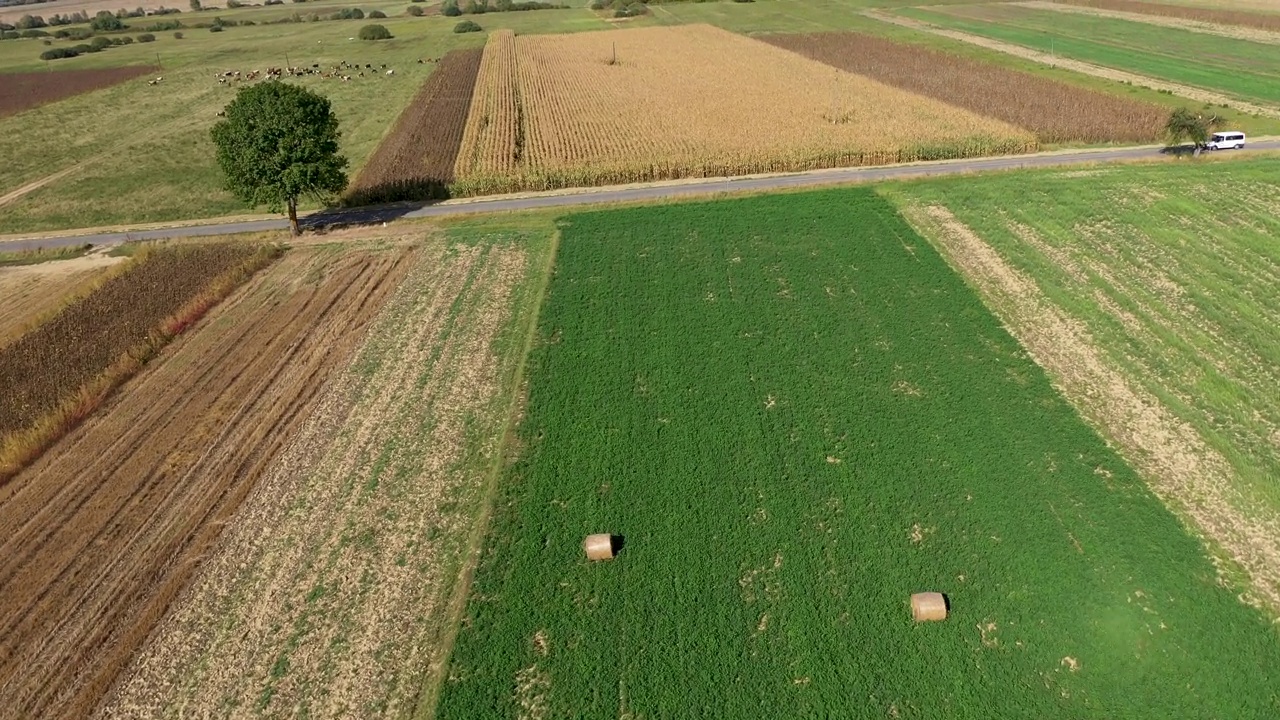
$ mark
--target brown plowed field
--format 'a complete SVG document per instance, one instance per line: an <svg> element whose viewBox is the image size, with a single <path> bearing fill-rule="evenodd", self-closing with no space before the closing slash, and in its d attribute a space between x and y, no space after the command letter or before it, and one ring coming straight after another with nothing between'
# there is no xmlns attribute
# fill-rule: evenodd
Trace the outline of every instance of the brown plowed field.
<svg viewBox="0 0 1280 720"><path fill-rule="evenodd" d="M390 134L383 140L354 183L349 195L353 204L362 204L443 197L448 184L454 180L454 170L483 52L482 48L452 51L443 57L411 103L402 113Z"/></svg>
<svg viewBox="0 0 1280 720"><path fill-rule="evenodd" d="M111 86L153 72L155 68L148 66L129 66L123 67L100 69L68 70L50 72L0 73L0 118L83 93Z"/></svg>
<svg viewBox="0 0 1280 720"><path fill-rule="evenodd" d="M0 347L13 340L36 319L43 317L54 311L80 288L88 286L110 267L121 262L124 258L99 255L0 269L0 327Z"/></svg>
<svg viewBox="0 0 1280 720"><path fill-rule="evenodd" d="M366 326L412 264L410 250L373 251L294 250L217 309L204 324L172 346L165 357L129 383L102 412L78 428L0 490L0 525L6 533L0 543L0 716L7 718L86 718L219 536L222 528L268 464L297 431L334 367L344 366L351 349L361 342Z"/></svg>
<svg viewBox="0 0 1280 720"><path fill-rule="evenodd" d="M1043 142L1151 142L1161 136L1167 111L1155 105L1134 101L1057 82L1049 79L918 46L851 32L829 32L825 33L766 35L757 38L839 69L865 76L896 87L926 96L1030 130Z"/></svg>

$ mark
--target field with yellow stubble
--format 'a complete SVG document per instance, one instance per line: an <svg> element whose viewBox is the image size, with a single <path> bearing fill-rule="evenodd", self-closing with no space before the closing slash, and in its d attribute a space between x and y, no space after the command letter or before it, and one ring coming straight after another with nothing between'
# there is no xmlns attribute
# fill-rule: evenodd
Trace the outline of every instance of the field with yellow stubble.
<svg viewBox="0 0 1280 720"><path fill-rule="evenodd" d="M560 35L516 36L507 31L493 33L486 46L457 163L455 194L476 194L654 180L802 170L1024 152L1036 149L1035 137L1026 130L819 63L800 55L710 26L694 25Z"/></svg>

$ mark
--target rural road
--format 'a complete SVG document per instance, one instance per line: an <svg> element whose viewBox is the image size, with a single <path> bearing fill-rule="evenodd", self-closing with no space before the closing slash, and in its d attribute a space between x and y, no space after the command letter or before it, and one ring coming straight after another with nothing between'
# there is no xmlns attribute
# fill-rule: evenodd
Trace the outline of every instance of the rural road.
<svg viewBox="0 0 1280 720"><path fill-rule="evenodd" d="M738 193L950 175L989 171L1156 159L1168 154L1161 146L1134 147L1055 152L1026 155L888 166L836 169L774 175L708 179L605 188L596 188L514 196L317 211L301 220L309 228L386 222L404 218L420 218L467 214L492 213L691 197L721 193ZM130 241L196 237L287 229L285 219L264 220L200 224L130 231L97 233L71 230L60 234L0 241L0 251L64 247L78 244L111 245ZM1252 141L1244 151L1280 150L1280 140Z"/></svg>

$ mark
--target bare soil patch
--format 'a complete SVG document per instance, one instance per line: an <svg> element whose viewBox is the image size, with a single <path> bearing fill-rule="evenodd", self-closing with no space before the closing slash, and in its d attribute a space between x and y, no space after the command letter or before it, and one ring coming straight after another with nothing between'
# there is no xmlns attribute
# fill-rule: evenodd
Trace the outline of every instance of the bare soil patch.
<svg viewBox="0 0 1280 720"><path fill-rule="evenodd" d="M1189 425L1181 420L1158 399L1115 369L1092 339L1087 328L1050 301L1032 279L1006 262L994 249L943 206L908 208L905 215L935 241L943 255L976 289L1038 364L1045 369L1063 394L1100 433L1114 442L1124 457L1144 476L1152 490L1171 508L1187 517L1192 531L1203 535L1227 552L1249 575L1255 597L1280 610L1280 523L1239 510L1247 504L1232 483L1230 464Z"/></svg>
<svg viewBox="0 0 1280 720"><path fill-rule="evenodd" d="M968 43L1054 67L1059 67L1097 77L1142 86L1156 90L1165 90L1179 96L1210 104L1230 106L1245 112L1269 117L1280 118L1280 108L1268 107L1242 101L1217 93L1190 86L1159 80L1146 76L1044 53L1017 45L987 38L960 31L942 28L887 12L869 9L861 11L863 15L877 20Z"/></svg>
<svg viewBox="0 0 1280 720"><path fill-rule="evenodd" d="M525 273L526 257L522 247L451 246L430 240L419 249L420 258L345 371L334 372L298 433L280 446L203 571L140 652L100 717L218 716L234 706L236 716L402 717L412 713L426 677L442 668L448 603L481 501L483 480L492 468L506 406L500 391L510 367L510 355L498 356L494 344L510 317L513 293Z"/></svg>
<svg viewBox="0 0 1280 720"><path fill-rule="evenodd" d="M153 72L155 68L148 66L128 66L113 68L51 71L46 72L8 73L0 74L0 118L83 93L111 86ZM18 15L32 14L29 6ZM64 8L59 7L58 12L67 12ZM0 13L0 19L4 19L4 13Z"/></svg>
<svg viewBox="0 0 1280 720"><path fill-rule="evenodd" d="M77 429L0 490L0 525L7 529L0 550L0 705L6 717L87 717L219 537L223 527L269 464L299 429L334 367L343 366L366 326L411 263L405 251L338 252L296 250L256 278L121 390L107 408Z"/></svg>

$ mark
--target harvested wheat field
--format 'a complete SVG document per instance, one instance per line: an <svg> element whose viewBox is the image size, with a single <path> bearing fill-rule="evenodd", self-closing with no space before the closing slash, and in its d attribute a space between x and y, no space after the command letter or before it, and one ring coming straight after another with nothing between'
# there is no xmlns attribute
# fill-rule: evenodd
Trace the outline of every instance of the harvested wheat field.
<svg viewBox="0 0 1280 720"><path fill-rule="evenodd" d="M0 705L6 718L87 717L210 549L247 493L303 423L334 369L343 366L375 313L409 267L414 253L401 249L295 250L249 283L115 394L111 402L0 489L0 526L7 529L0 550Z"/></svg>
<svg viewBox="0 0 1280 720"><path fill-rule="evenodd" d="M334 373L302 429L280 445L201 573L146 644L99 715L114 718L197 717L409 717L443 664L462 603L458 581L474 543L507 423L550 250L549 236L490 236L460 244L443 237L419 239L419 257L346 369Z"/></svg>
<svg viewBox="0 0 1280 720"><path fill-rule="evenodd" d="M120 263L124 258L98 254L76 258L0 269L0 298L5 299L0 305L0 346L7 344L36 322L54 312L81 290L86 290L112 267Z"/></svg>
<svg viewBox="0 0 1280 720"><path fill-rule="evenodd" d="M1036 138L1024 129L837 69L767 44L709 26L697 25L558 35L516 36L504 31L494 32L486 45L457 163L455 190L461 194L847 166L1020 152L1036 148ZM884 132L887 117L893 117L891 133Z"/></svg>
<svg viewBox="0 0 1280 720"><path fill-rule="evenodd" d="M761 40L843 70L864 75L904 90L917 93L1031 130L1041 142L1150 142L1161 138L1168 112L1165 108L1061 83L1054 80L918 46L852 32L829 32L825 33L768 35Z"/></svg>
<svg viewBox="0 0 1280 720"><path fill-rule="evenodd" d="M476 48L450 52L444 56L353 183L347 197L348 202L355 205L443 196L454 177L454 168L460 147L483 50Z"/></svg>

